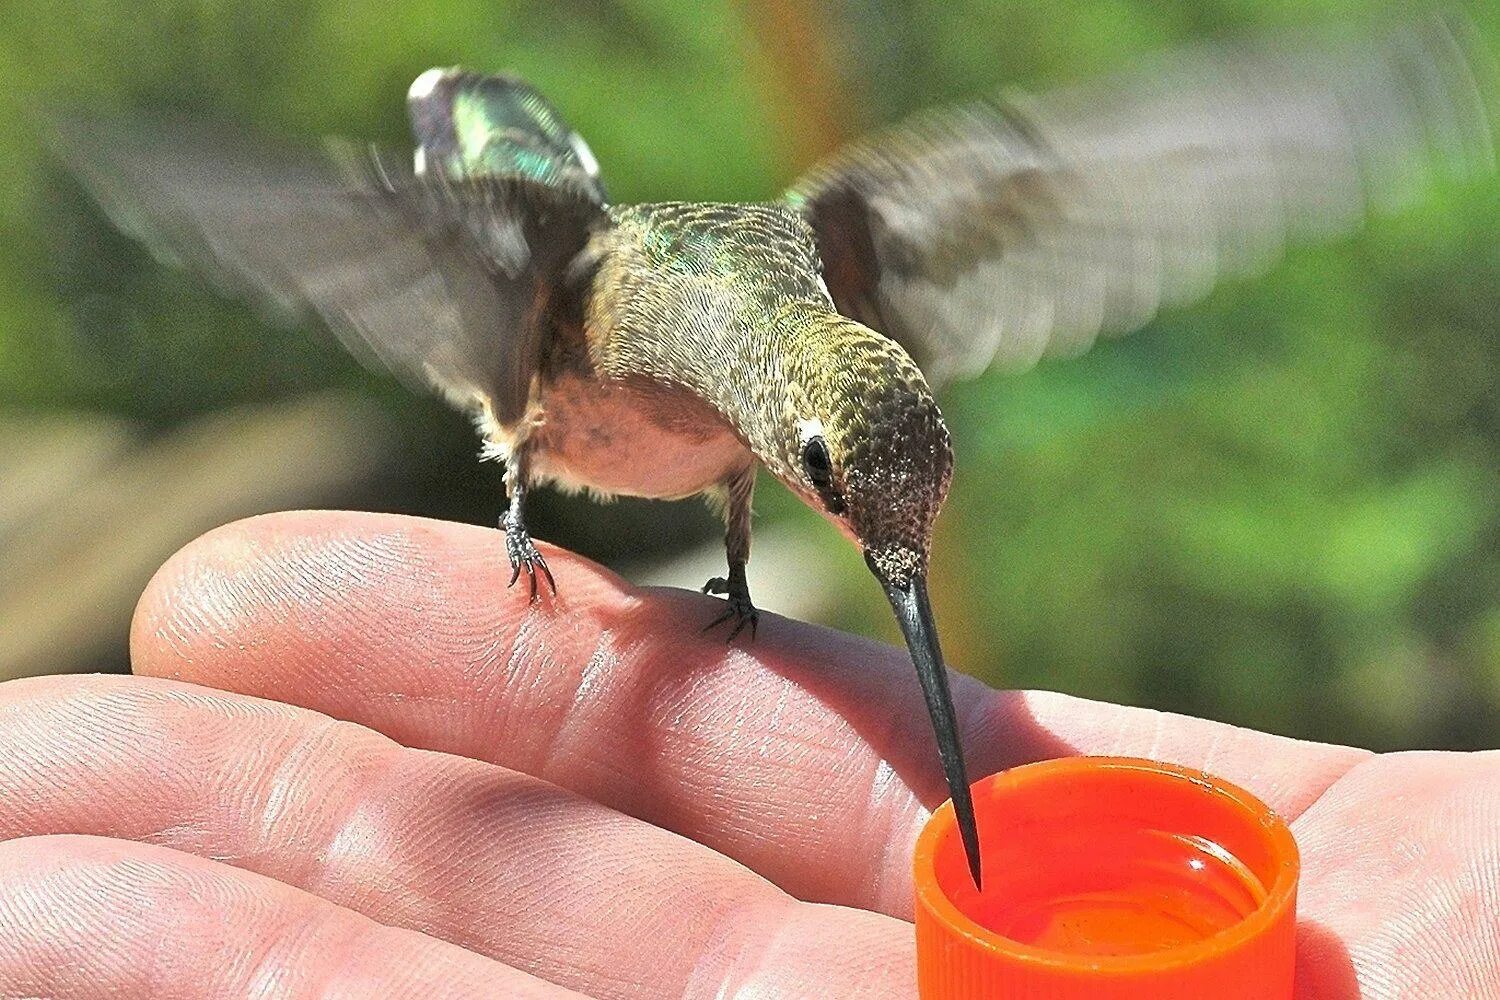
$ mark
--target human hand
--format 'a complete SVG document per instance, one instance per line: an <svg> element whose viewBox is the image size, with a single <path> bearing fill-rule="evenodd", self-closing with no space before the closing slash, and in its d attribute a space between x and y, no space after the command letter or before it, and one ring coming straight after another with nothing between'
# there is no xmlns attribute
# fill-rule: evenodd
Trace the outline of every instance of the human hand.
<svg viewBox="0 0 1500 1000"><path fill-rule="evenodd" d="M686 592L637 590L581 559L549 549L561 596L529 607L493 531L451 524L367 514L293 513L233 524L192 544L163 568L140 603L131 643L136 677L51 677L0 685L0 996L95 997L902 997L914 994L909 857L919 826L945 793L919 691L904 653L817 627L767 617L754 644L732 647L700 631L714 605ZM1386 755L1295 741L1199 720L1045 694L997 692L953 678L973 775L1069 752L1148 756L1204 768L1252 790L1292 820L1304 855L1297 983L1301 1000L1500 997L1500 755L1443 753Z"/></svg>

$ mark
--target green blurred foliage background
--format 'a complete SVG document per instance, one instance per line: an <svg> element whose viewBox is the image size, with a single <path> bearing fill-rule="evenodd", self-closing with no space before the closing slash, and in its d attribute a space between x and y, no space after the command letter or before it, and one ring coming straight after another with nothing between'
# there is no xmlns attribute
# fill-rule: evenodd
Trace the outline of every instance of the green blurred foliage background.
<svg viewBox="0 0 1500 1000"><path fill-rule="evenodd" d="M1500 747L1500 186L1492 181L1437 189L1417 208L1328 248L1296 250L1276 269L1077 360L958 385L943 396L960 463L934 554L934 598L952 662L996 685L1042 687L1199 714L1287 734L1375 746ZM1353 0L1025 3L984 0L743 0L360 0L241 3L224 0L10 0L0 7L0 73L25 99L76 100L121 109L178 108L295 135L333 132L392 144L405 142L404 91L409 81L432 64L516 69L540 86L590 141L618 200L768 198L835 140L922 106L1010 83L1037 87L1098 74L1174 42L1373 17ZM20 428L56 413L108 414L156 436L229 407L292 400L335 385L377 404L388 460L337 497L345 504L492 523L501 503L499 469L474 462L475 443L462 418L358 368L321 332L272 330L116 234L39 152L21 101L0 105L0 407ZM535 505L538 534L620 566L710 542L719 529L700 505L624 502L604 508L550 495ZM831 591L830 624L894 638L887 608L850 547L772 483L759 494L760 523L844 568L795 585ZM123 630L83 661L61 667L122 666ZM1489 5L1473 10L1492 51L1500 51L1500 15Z"/></svg>

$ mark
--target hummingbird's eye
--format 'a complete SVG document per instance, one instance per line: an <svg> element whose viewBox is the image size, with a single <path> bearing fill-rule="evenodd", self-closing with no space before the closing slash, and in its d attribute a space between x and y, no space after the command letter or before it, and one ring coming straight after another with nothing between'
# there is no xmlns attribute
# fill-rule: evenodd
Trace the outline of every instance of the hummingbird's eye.
<svg viewBox="0 0 1500 1000"><path fill-rule="evenodd" d="M803 447L802 457L805 471L813 485L821 491L830 487L832 483L832 464L826 443L822 437L811 437Z"/></svg>

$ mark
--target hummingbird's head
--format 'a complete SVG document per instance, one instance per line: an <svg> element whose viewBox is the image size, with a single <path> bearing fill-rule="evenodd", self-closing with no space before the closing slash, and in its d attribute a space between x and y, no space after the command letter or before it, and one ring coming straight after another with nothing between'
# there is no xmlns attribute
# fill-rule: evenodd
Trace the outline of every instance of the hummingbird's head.
<svg viewBox="0 0 1500 1000"><path fill-rule="evenodd" d="M854 322L839 318L826 321L800 344L810 356L794 358L777 457L768 463L785 482L833 521L858 544L893 608L923 689L974 882L980 882L978 833L945 669L926 589L932 527L949 490L953 459L949 433L929 387L915 363L898 345Z"/></svg>
<svg viewBox="0 0 1500 1000"><path fill-rule="evenodd" d="M781 429L781 477L809 503L839 526L862 549L870 566L884 584L906 585L926 571L932 527L948 491L953 464L949 433L927 383L913 361L896 345L851 323L837 332L850 340L797 375Z"/></svg>

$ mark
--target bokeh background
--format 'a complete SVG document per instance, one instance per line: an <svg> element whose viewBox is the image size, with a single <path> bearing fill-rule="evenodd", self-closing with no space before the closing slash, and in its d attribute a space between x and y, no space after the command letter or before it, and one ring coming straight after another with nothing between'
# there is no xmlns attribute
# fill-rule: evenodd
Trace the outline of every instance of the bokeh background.
<svg viewBox="0 0 1500 1000"><path fill-rule="evenodd" d="M64 96L121 110L177 108L297 136L333 132L391 144L405 142L404 88L432 64L515 69L538 83L589 140L618 200L768 198L841 139L921 106L1011 84L1037 88L1099 74L1173 42L1378 18L1358 0L1025 3L978 0L266 0L4 0L0 15L0 265L0 675L125 668L125 632L133 602L159 562L196 534L240 515L296 506L347 506L492 524L502 505L500 469L475 462L477 445L462 418L357 366L320 330L274 330L116 234L40 150L25 120L26 101ZM1288 734L1379 747L1500 747L1500 184L1440 185L1420 207L1326 248L1295 250L1279 267L1077 360L954 386L942 399L956 438L958 473L934 551L934 600L951 661L994 685L1039 687L1199 714ZM889 613L853 549L772 482L761 484L754 582L762 605L891 639ZM721 569L717 524L700 504L590 503L546 493L532 506L535 531L645 581L694 586ZM1471 11L1493 51L1500 51L1500 17L1490 3Z"/></svg>

